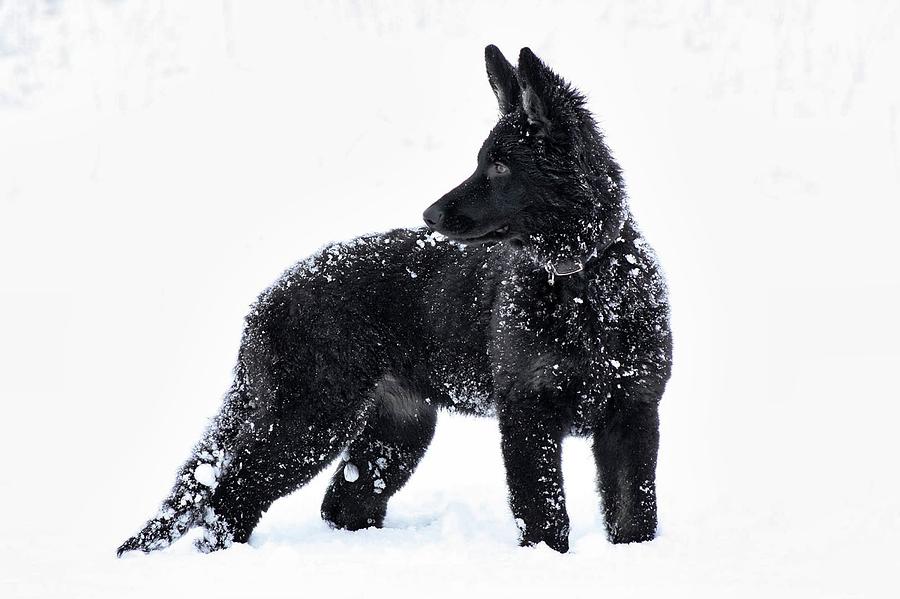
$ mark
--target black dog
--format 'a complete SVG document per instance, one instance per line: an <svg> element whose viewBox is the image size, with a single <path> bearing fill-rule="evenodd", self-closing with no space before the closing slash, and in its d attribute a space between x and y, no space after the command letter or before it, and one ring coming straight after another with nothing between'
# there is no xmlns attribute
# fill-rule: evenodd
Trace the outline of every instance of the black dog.
<svg viewBox="0 0 900 599"><path fill-rule="evenodd" d="M206 529L197 547L207 552L247 540L261 516L275 500L301 487L336 457L343 456L322 504L322 517L335 526L353 530L382 524L389 498L405 484L432 440L438 407L498 416L511 506L524 546L543 541L561 553L568 549L568 520L562 486L561 441L567 434L592 435L608 538L614 543L652 540L657 526L655 476L658 442L658 405L671 371L671 340L665 283L652 251L637 230L628 210L621 175L579 93L543 64L528 48L522 50L515 69L494 46L486 47L487 73L502 115L479 152L476 172L424 212L428 230L398 230L330 246L291 269L260 297L247 318L233 383L221 410L179 474L159 513L117 552L164 548L195 525Z"/></svg>

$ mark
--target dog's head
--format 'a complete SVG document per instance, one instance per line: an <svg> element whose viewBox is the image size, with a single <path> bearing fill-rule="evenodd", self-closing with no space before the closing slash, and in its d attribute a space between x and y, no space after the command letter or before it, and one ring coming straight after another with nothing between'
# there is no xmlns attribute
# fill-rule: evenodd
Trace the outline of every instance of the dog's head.
<svg viewBox="0 0 900 599"><path fill-rule="evenodd" d="M599 239L607 214L622 214L624 202L619 169L612 160L580 93L550 69L528 48L521 49L517 68L513 67L494 45L484 49L488 79L499 104L501 117L478 152L476 172L425 210L423 217L430 228L454 240L471 244L506 240L515 245L540 246L541 259L573 254L588 249Z"/></svg>

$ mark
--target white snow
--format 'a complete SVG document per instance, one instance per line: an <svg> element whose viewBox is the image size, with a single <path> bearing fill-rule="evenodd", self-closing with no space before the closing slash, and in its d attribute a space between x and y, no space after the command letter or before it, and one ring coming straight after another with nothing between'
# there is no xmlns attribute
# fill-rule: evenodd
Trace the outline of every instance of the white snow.
<svg viewBox="0 0 900 599"><path fill-rule="evenodd" d="M4 597L350 597L390 592L395 597L487 596L732 597L887 597L900 595L895 569L900 525L900 483L897 478L900 346L897 228L900 217L900 5L889 0L852 2L548 2L541 4L462 2L110 2L22 0L0 3L0 332L2 476L0 480L0 594ZM481 60L487 42L513 57L526 44L584 91L625 174L633 211L669 276L675 335L675 373L661 407L660 535L648 545L612 546L606 542L598 509L590 444L578 439L566 441L564 466L572 545L569 555L516 547L495 421L441 415L433 446L408 485L389 505L385 529L348 533L323 524L318 511L333 465L304 489L272 506L248 544L210 555L196 554L189 537L154 555L114 559L114 549L155 511L229 384L245 312L253 299L287 267L327 242L418 223L425 207L468 176L497 111Z"/></svg>
<svg viewBox="0 0 900 599"><path fill-rule="evenodd" d="M348 462L344 464L343 471L343 475L345 480L352 483L359 479L359 471L355 464Z"/></svg>
<svg viewBox="0 0 900 599"><path fill-rule="evenodd" d="M194 469L194 478L202 485L212 488L216 486L216 476L214 467L211 464L201 463Z"/></svg>

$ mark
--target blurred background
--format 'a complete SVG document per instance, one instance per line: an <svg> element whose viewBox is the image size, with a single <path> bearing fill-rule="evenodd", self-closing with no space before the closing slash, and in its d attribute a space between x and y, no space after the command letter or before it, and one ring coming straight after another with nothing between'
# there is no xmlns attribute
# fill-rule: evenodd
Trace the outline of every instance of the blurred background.
<svg viewBox="0 0 900 599"><path fill-rule="evenodd" d="M379 576L411 590L428 581L447 592L468 586L650 591L658 586L691 594L886 596L890 549L900 528L896 467L900 336L897 230L900 213L900 3L827 1L359 2L1 0L0 5L0 368L2 372L0 584L15 596L160 595L165 579L180 591L287 593L342 582L344 592L367 590ZM588 442L570 441L565 464L573 531L573 555L517 550L508 512L495 422L442 415L436 442L413 481L392 503L387 530L352 534L326 530L317 515L323 480L276 505L247 548L201 558L184 543L161 557L113 561L112 550L152 512L228 386L246 308L279 273L326 242L420 222L422 209L470 174L479 146L496 119L496 105L484 75L483 46L495 43L513 60L526 45L583 91L625 173L632 209L669 275L677 366L662 407L663 437L659 470L661 537L646 547L611 548L602 536Z"/></svg>

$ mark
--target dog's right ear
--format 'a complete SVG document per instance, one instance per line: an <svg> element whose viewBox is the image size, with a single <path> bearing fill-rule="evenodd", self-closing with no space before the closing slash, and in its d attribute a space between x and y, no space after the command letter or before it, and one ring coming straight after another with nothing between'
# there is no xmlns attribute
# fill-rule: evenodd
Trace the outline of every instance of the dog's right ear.
<svg viewBox="0 0 900 599"><path fill-rule="evenodd" d="M485 58L488 80L497 99L501 113L506 114L513 112L521 103L521 91L515 69L506 59L497 47L489 44L485 49Z"/></svg>
<svg viewBox="0 0 900 599"><path fill-rule="evenodd" d="M518 66L518 72L521 82L523 108L531 125L535 128L535 134L540 137L548 137L556 124L554 110L559 108L560 101L555 91L563 86L562 80L545 65L527 46L520 51Z"/></svg>

